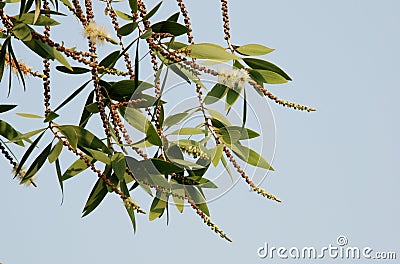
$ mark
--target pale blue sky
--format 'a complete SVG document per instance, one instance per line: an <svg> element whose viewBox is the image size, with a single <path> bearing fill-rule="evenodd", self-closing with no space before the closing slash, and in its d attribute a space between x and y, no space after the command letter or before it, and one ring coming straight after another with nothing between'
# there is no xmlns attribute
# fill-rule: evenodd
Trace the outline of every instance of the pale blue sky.
<svg viewBox="0 0 400 264"><path fill-rule="evenodd" d="M65 203L60 207L60 193L53 166L47 166L40 171L37 189L23 188L13 180L7 163L1 158L0 197L0 262L7 264L38 263L161 263L202 263L206 262L255 263L309 263L308 260L277 260L259 259L256 250L266 242L273 246L321 247L336 243L337 236L345 234L351 246L370 246L376 251L396 251L400 259L399 224L400 220L398 163L400 158L400 126L398 120L400 41L400 2L395 0L374 1L370 0L324 1L311 0L297 1L264 1L249 0L230 2L232 42L236 44L259 43L275 48L276 51L265 57L281 66L290 74L294 81L286 85L271 87L271 91L283 98L314 106L319 110L314 113L303 113L272 105L276 123L276 151L273 165L276 171L270 174L261 186L283 198L283 204L276 204L248 191L244 183L239 184L227 194L209 205L212 219L235 240L230 244L216 236L188 207L182 215L172 209L169 226L165 226L165 218L148 223L147 216L138 216L138 232L133 236L127 215L116 196L110 195L97 210L86 218L80 218L81 211L96 177L89 172L65 183ZM203 0L199 1L186 1L192 18L195 41L223 43L219 1ZM15 102L26 102L17 111L40 113L42 109L40 98L42 92L39 81L33 81L25 94L17 84L10 98ZM58 93L53 98L56 103L80 84L66 78L53 87ZM17 128L25 132L35 128L39 122L8 115L4 119L15 123ZM174 0L166 0L158 18L165 18L176 9ZM69 32L63 32L59 36L74 44L75 39L81 41L81 33L74 31L74 24ZM78 112L63 111L67 120L76 121ZM135 197L148 211L149 198ZM1 103L6 102L6 82L2 83ZM325 259L319 263L341 263L341 260ZM396 261L373 261L368 263L395 263ZM19 54L26 61L30 61L29 55ZM72 109L85 99L71 104ZM68 155L62 167L68 167Z"/></svg>

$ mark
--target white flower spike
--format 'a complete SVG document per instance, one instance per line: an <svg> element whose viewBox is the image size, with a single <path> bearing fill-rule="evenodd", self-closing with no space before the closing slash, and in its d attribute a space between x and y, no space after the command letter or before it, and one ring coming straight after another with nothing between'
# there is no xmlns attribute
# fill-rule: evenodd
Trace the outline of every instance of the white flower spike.
<svg viewBox="0 0 400 264"><path fill-rule="evenodd" d="M94 43L102 45L103 44L107 41L115 44L117 42L111 38L107 29L103 26L96 23L95 21L91 20L87 26L86 25L83 32L83 36L89 38L90 41Z"/></svg>
<svg viewBox="0 0 400 264"><path fill-rule="evenodd" d="M223 68L218 70L218 82L222 84L235 90L239 91L243 88L244 88L245 84L250 78L246 70L242 69Z"/></svg>

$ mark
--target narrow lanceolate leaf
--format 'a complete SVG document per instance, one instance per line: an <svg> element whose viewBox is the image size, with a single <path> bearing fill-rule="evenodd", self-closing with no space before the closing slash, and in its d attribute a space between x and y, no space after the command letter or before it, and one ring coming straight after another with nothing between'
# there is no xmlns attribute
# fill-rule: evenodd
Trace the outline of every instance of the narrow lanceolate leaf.
<svg viewBox="0 0 400 264"><path fill-rule="evenodd" d="M117 33L122 36L126 36L130 34L137 28L138 24L136 22L132 22L130 23L129 23L125 25L118 29Z"/></svg>
<svg viewBox="0 0 400 264"><path fill-rule="evenodd" d="M223 152L223 144L218 144L215 149L215 150L214 154L212 158L212 162L214 166L214 168L215 166L216 168L219 163L219 162L221 159Z"/></svg>
<svg viewBox="0 0 400 264"><path fill-rule="evenodd" d="M120 181L123 179L124 179L126 168L126 163L124 154L120 152L116 153L112 156L111 161L112 168Z"/></svg>
<svg viewBox="0 0 400 264"><path fill-rule="evenodd" d="M124 201L124 205L130 218L134 232L136 232L136 226L135 213L133 209L125 202ZM122 193L128 197L130 197L130 194L125 180L121 180L120 182L120 186Z"/></svg>
<svg viewBox="0 0 400 264"><path fill-rule="evenodd" d="M258 56L267 54L275 50L259 44L248 44L241 46L237 47L237 46L234 47L237 52L243 55L252 56Z"/></svg>
<svg viewBox="0 0 400 264"><path fill-rule="evenodd" d="M72 70L72 68L69 64L68 62L62 54L54 47L48 46L50 45L39 40L33 38L29 41L24 41L24 44L30 48L33 51L43 58L51 59L52 60L56 59L58 61L63 65L69 69Z"/></svg>
<svg viewBox="0 0 400 264"><path fill-rule="evenodd" d="M185 191L183 185L181 184L171 182L171 190L174 203L179 212L182 213L184 209L184 205Z"/></svg>
<svg viewBox="0 0 400 264"><path fill-rule="evenodd" d="M69 74L83 74L91 71L89 70L91 69L80 67L71 67L71 69L68 68L64 66L56 66L56 69L61 72Z"/></svg>
<svg viewBox="0 0 400 264"><path fill-rule="evenodd" d="M8 42L10 41L10 37L9 37L3 42L3 46L1 47L0 54L0 81L2 80L3 72L4 74L5 59L7 51Z"/></svg>
<svg viewBox="0 0 400 264"><path fill-rule="evenodd" d="M102 201L108 193L106 185L103 180L99 178L96 183L91 192L83 210L83 214L82 217L84 217L91 213Z"/></svg>
<svg viewBox="0 0 400 264"><path fill-rule="evenodd" d="M157 4L154 8L151 9L148 13L143 19L143 20L147 20L151 18L158 10L160 7L162 3L162 0L161 2Z"/></svg>
<svg viewBox="0 0 400 264"><path fill-rule="evenodd" d="M26 140L26 141L33 136L37 134L38 134L46 129L47 128L44 128L40 129L28 132L24 134L21 134L16 137L12 140L9 141L16 142L22 140Z"/></svg>
<svg viewBox="0 0 400 264"><path fill-rule="evenodd" d="M53 148L50 153L48 157L49 162L52 163L57 160L62 150L63 146L63 145L62 141L59 140Z"/></svg>
<svg viewBox="0 0 400 264"><path fill-rule="evenodd" d="M218 101L228 92L229 88L223 84L217 83L207 94L204 100L205 105L212 104Z"/></svg>
<svg viewBox="0 0 400 264"><path fill-rule="evenodd" d="M179 113L171 115L165 118L163 125L166 127L169 127L177 124L184 120L185 118L189 116L189 113L187 112L181 112L183 113Z"/></svg>
<svg viewBox="0 0 400 264"><path fill-rule="evenodd" d="M31 179L40 169L44 164L50 152L52 145L52 143L50 143L39 155L34 161L29 168L26 173L24 177L21 181L21 183L24 183Z"/></svg>
<svg viewBox="0 0 400 264"><path fill-rule="evenodd" d="M31 41L32 39L31 28L25 24L24 23L20 23L16 25L15 25L12 30L15 37L23 41Z"/></svg>
<svg viewBox="0 0 400 264"><path fill-rule="evenodd" d="M81 86L69 96L57 107L53 110L56 112L59 110L73 99L81 92L83 91L86 86L91 82L89 81L88 81Z"/></svg>
<svg viewBox="0 0 400 264"><path fill-rule="evenodd" d="M168 33L174 36L178 36L186 33L189 32L189 29L185 26L173 21L160 21L162 22L155 23L155 24L151 26L153 32L158 33Z"/></svg>
<svg viewBox="0 0 400 264"><path fill-rule="evenodd" d="M190 53L189 54L190 57L198 59L207 59L224 62L222 61L236 60L240 60L241 58L233 54L228 52L222 47L218 45L210 43L201 43L197 44L194 44L190 45L183 49L182 48L182 52L187 49Z"/></svg>
<svg viewBox="0 0 400 264"><path fill-rule="evenodd" d="M17 131L11 125L6 122L2 120L0 120L0 135L6 138L11 141L12 141L16 138L22 134ZM24 146L23 142L20 140L17 141L13 143L17 144L21 146Z"/></svg>
<svg viewBox="0 0 400 264"><path fill-rule="evenodd" d="M138 11L138 5L137 0L129 0L129 5L131 9L132 12L135 13Z"/></svg>
<svg viewBox="0 0 400 264"><path fill-rule="evenodd" d="M266 70L274 72L280 75L287 80L290 81L292 80L282 69L272 63L261 59L251 58L244 58L243 61L250 67L254 69L261 70Z"/></svg>
<svg viewBox="0 0 400 264"><path fill-rule="evenodd" d="M206 134L207 132L208 131L200 128L182 128L177 130L176 130L170 133L172 135L189 135L202 134Z"/></svg>
<svg viewBox="0 0 400 264"><path fill-rule="evenodd" d="M82 172L88 168L88 166L85 161L81 159L77 159L64 173L62 176L62 181L64 181L68 179L73 177ZM91 157L85 156L90 162L94 163L94 161Z"/></svg>
<svg viewBox="0 0 400 264"><path fill-rule="evenodd" d="M28 158L42 137L44 135L45 131L41 133L29 147L23 156L15 172L15 176L13 177L16 177L20 171L22 167L25 163Z"/></svg>
<svg viewBox="0 0 400 264"><path fill-rule="evenodd" d="M9 54L10 54L14 64L15 64L16 67L19 75L21 79L23 85L24 91L26 90L26 86L24 76L19 65L19 63L17 59L13 50L11 42L8 43L8 48ZM9 95L10 93L11 81L9 84Z"/></svg>
<svg viewBox="0 0 400 264"><path fill-rule="evenodd" d="M49 122L57 118L58 117L60 116L56 113L52 111L50 112L49 112L47 116L43 122L45 122L43 123Z"/></svg>
<svg viewBox="0 0 400 264"><path fill-rule="evenodd" d="M163 214L167 205L168 196L164 193L160 193L160 198L156 197L154 198L150 208L149 219L151 221L156 220L154 219L160 218Z"/></svg>
<svg viewBox="0 0 400 264"><path fill-rule="evenodd" d="M270 164L259 154L253 150L248 148L244 146L239 143L236 143L232 145L232 151L241 159L251 165L270 170L274 171L274 170Z"/></svg>
<svg viewBox="0 0 400 264"><path fill-rule="evenodd" d="M115 10L116 15L122 19L125 20L129 21L134 19L133 18L133 17L119 10Z"/></svg>
<svg viewBox="0 0 400 264"><path fill-rule="evenodd" d="M15 108L16 107L18 106L16 105L0 105L0 113L6 112L11 110Z"/></svg>
<svg viewBox="0 0 400 264"><path fill-rule="evenodd" d="M200 209L202 211L208 216L210 216L210 213L204 197L195 186L185 185L185 188L189 196L193 199L195 203Z"/></svg>
<svg viewBox="0 0 400 264"><path fill-rule="evenodd" d="M258 74L260 79L261 77L264 83L273 84L281 84L286 83L289 81L279 74L272 71L266 70L250 70L251 74L251 76Z"/></svg>
<svg viewBox="0 0 400 264"><path fill-rule="evenodd" d="M113 68L120 55L120 51L118 50L116 51L115 51L106 56L103 60L100 61L99 66L103 66L107 68Z"/></svg>
<svg viewBox="0 0 400 264"><path fill-rule="evenodd" d="M72 148L77 149L78 143L78 136L75 130L72 126L60 126L59 129L62 134L66 137Z"/></svg>
<svg viewBox="0 0 400 264"><path fill-rule="evenodd" d="M109 157L104 153L101 151L99 151L87 148L81 147L81 150L86 154L94 159L104 163L104 164L111 165L111 161Z"/></svg>
<svg viewBox="0 0 400 264"><path fill-rule="evenodd" d="M87 110L86 107L86 106L91 104L93 102L94 98L94 91L91 91L88 96L80 118L79 125L80 126L84 128L88 122L90 117L92 116L92 113Z"/></svg>
<svg viewBox="0 0 400 264"><path fill-rule="evenodd" d="M39 119L43 118L43 116L35 115L37 114L22 113L16 113L17 115L23 117L28 118Z"/></svg>
<svg viewBox="0 0 400 264"><path fill-rule="evenodd" d="M35 23L34 21L35 17L35 14L31 13L25 13L20 16L15 16L14 18L26 24L29 24L37 26L54 26L60 24L60 23L53 19L44 15L39 15Z"/></svg>
<svg viewBox="0 0 400 264"><path fill-rule="evenodd" d="M61 203L63 202L64 196L63 189L63 185L61 169L60 164L58 159L56 159L55 164L56 171L58 180L62 194L62 199Z"/></svg>
<svg viewBox="0 0 400 264"><path fill-rule="evenodd" d="M72 125L63 125L58 127L63 134L67 137L69 137L67 135L69 132L65 132L67 129L69 131L74 130L77 136L77 145L80 147L87 148L95 150L102 151L107 154L110 154L111 152L105 144L97 137L89 131L81 127ZM73 138L72 131L71 134L72 140ZM67 133L65 135L64 132Z"/></svg>

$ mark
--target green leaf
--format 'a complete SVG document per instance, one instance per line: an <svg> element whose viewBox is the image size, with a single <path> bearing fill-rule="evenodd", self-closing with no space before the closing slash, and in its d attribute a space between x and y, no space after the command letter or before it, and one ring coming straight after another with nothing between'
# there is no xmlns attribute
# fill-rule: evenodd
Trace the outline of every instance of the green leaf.
<svg viewBox="0 0 400 264"><path fill-rule="evenodd" d="M251 70L249 71L253 73L254 76L254 72L258 73L261 77L262 78L264 83L273 84L281 84L286 83L289 81L279 74L272 71L266 70Z"/></svg>
<svg viewBox="0 0 400 264"><path fill-rule="evenodd" d="M110 98L114 100L116 100L131 99L134 94L138 88L145 90L153 87L153 85L149 83L140 81L137 81L138 85L136 87L135 80L121 80L123 81L119 81L112 84L110 89L108 89L108 93Z"/></svg>
<svg viewBox="0 0 400 264"><path fill-rule="evenodd" d="M57 118L58 117L60 116L56 113L52 111L51 111L44 120L44 123L49 122Z"/></svg>
<svg viewBox="0 0 400 264"><path fill-rule="evenodd" d="M219 163L219 162L221 159L223 152L223 144L218 144L215 149L215 150L214 154L212 158L212 162L214 166L214 168L215 166L216 168Z"/></svg>
<svg viewBox="0 0 400 264"><path fill-rule="evenodd" d="M171 190L174 203L179 212L182 213L184 209L184 203L185 191L183 187L183 185L171 182Z"/></svg>
<svg viewBox="0 0 400 264"><path fill-rule="evenodd" d="M14 177L18 175L16 174L19 174L21 169L25 163L26 161L29 157L33 150L37 145L40 140L44 134L46 132L42 132L29 147L24 154L18 165L18 166L15 172L15 176Z"/></svg>
<svg viewBox="0 0 400 264"><path fill-rule="evenodd" d="M0 82L2 79L3 73L4 71L5 59L7 51L8 44L10 41L10 37L9 37L3 42L3 46L1 47L0 54Z"/></svg>
<svg viewBox="0 0 400 264"><path fill-rule="evenodd" d="M152 34L152 30L151 28L149 29L143 33L140 37L142 39L148 39Z"/></svg>
<svg viewBox="0 0 400 264"><path fill-rule="evenodd" d="M62 126L58 127L60 131L67 139L73 149L77 149L78 143L78 136L75 130L72 126Z"/></svg>
<svg viewBox="0 0 400 264"><path fill-rule="evenodd" d="M100 178L99 178L96 183L91 192L83 210L83 214L82 217L84 217L91 213L102 201L108 193L105 182Z"/></svg>
<svg viewBox="0 0 400 264"><path fill-rule="evenodd" d="M204 100L204 103L207 105L212 104L218 101L228 92L229 88L223 84L217 83L207 94Z"/></svg>
<svg viewBox="0 0 400 264"><path fill-rule="evenodd" d="M56 107L54 111L57 112L59 110L73 99L81 92L83 91L86 86L91 82L89 81L88 81L85 83L76 90L68 97L57 107Z"/></svg>
<svg viewBox="0 0 400 264"><path fill-rule="evenodd" d="M208 131L200 128L182 128L177 130L176 130L170 133L170 135L189 135L202 134L206 134L207 132Z"/></svg>
<svg viewBox="0 0 400 264"><path fill-rule="evenodd" d="M60 164L58 159L56 159L55 162L56 171L59 184L61 189L62 195L62 200L61 204L62 203L64 198L63 185L61 170Z"/></svg>
<svg viewBox="0 0 400 264"><path fill-rule="evenodd" d="M111 165L111 161L109 157L101 151L99 151L87 148L83 148L82 151L84 151L86 154L94 159L104 163L108 165Z"/></svg>
<svg viewBox="0 0 400 264"><path fill-rule="evenodd" d="M85 106L85 109L91 113L96 113L100 112L99 107L98 109L98 104L99 103L96 102L92 103L88 105Z"/></svg>
<svg viewBox="0 0 400 264"><path fill-rule="evenodd" d="M8 123L2 120L0 120L0 135L6 138L11 141L12 141L17 137L21 135L21 133L16 130ZM24 146L23 142L21 140L17 140L19 141L15 142L17 145Z"/></svg>
<svg viewBox="0 0 400 264"><path fill-rule="evenodd" d="M138 5L137 0L129 0L129 5L131 9L132 13L136 13L138 10Z"/></svg>
<svg viewBox="0 0 400 264"><path fill-rule="evenodd" d="M291 81L292 79L281 69L277 66L273 64L272 63L261 59L251 58L243 58L243 61L250 67L254 69L261 70L266 70L274 72L280 75L287 80Z"/></svg>
<svg viewBox="0 0 400 264"><path fill-rule="evenodd" d="M168 18L167 21L170 21L177 22L179 18L180 12L177 12L175 13Z"/></svg>
<svg viewBox="0 0 400 264"><path fill-rule="evenodd" d="M160 194L161 198L162 199L160 199L156 197L154 198L150 208L149 219L151 221L152 221L160 217L161 217L164 212L167 205L167 201L168 197L163 193Z"/></svg>
<svg viewBox="0 0 400 264"><path fill-rule="evenodd" d="M35 115L37 114L22 113L16 113L17 115L23 117L27 118L31 118L36 119L34 118L39 119L44 118L43 116Z"/></svg>
<svg viewBox="0 0 400 264"><path fill-rule="evenodd" d="M251 165L270 170L274 171L274 170L268 162L259 154L253 150L248 148L244 146L239 143L236 143L232 145L232 151L241 159Z"/></svg>
<svg viewBox="0 0 400 264"><path fill-rule="evenodd" d="M148 119L147 121L148 127L146 133L146 140L152 144L158 146L162 146L162 142L160 136L159 136L157 131L153 125Z"/></svg>
<svg viewBox="0 0 400 264"><path fill-rule="evenodd" d="M209 210L204 197L203 196L198 190L196 187L188 185L185 185L185 188L190 197L194 200L195 203L200 209L202 211L208 216L210 216Z"/></svg>
<svg viewBox="0 0 400 264"><path fill-rule="evenodd" d="M15 108L16 107L18 106L16 105L0 105L0 113L6 112L11 110Z"/></svg>
<svg viewBox="0 0 400 264"><path fill-rule="evenodd" d="M207 109L207 110L213 118L214 119L216 119L221 122L226 126L227 126L231 125L230 121L222 114L219 112L215 110L209 109Z"/></svg>
<svg viewBox="0 0 400 264"><path fill-rule="evenodd" d="M64 173L62 176L62 181L64 181L72 177L73 177L82 172L88 168L88 166L85 162L85 161L79 158L72 164L70 166ZM94 162L91 157L85 156L87 158L93 163L95 163Z"/></svg>
<svg viewBox="0 0 400 264"><path fill-rule="evenodd" d="M228 52L222 47L218 45L210 43L200 43L198 44L194 44L190 45L185 48L182 49L182 52L184 52L184 49L188 49L190 51L189 55L191 58L202 59L208 59L222 62L232 60L240 60L241 58L233 54Z"/></svg>
<svg viewBox="0 0 400 264"><path fill-rule="evenodd" d="M26 46L27 46L33 51L43 58L51 59L52 60L56 59L57 60L66 67L71 70L73 70L72 69L68 62L62 54L54 47L49 46L48 44L36 39L32 38L32 40L28 41L23 41Z"/></svg>
<svg viewBox="0 0 400 264"><path fill-rule="evenodd" d="M33 13L25 13L20 16L15 16L14 18L26 24L29 24L37 26L54 26L60 24L60 23L53 19L49 17L43 15L39 15L37 18L36 22L34 22L35 18L35 14Z"/></svg>
<svg viewBox="0 0 400 264"><path fill-rule="evenodd" d="M52 163L57 160L62 151L63 145L62 141L60 139L53 148L50 153L48 157L48 161L51 163Z"/></svg>
<svg viewBox="0 0 400 264"><path fill-rule="evenodd" d="M146 133L146 140L152 144L155 145L160 146L161 144L161 140L154 126L151 122L151 121L147 119L141 111L133 108L125 108L125 111L123 108L119 108L123 116L128 123L135 128L140 131L144 133Z"/></svg>
<svg viewBox="0 0 400 264"><path fill-rule="evenodd" d="M64 66L56 66L56 69L61 72L69 74L83 74L91 71L90 70L90 69L85 68L81 67L71 67L71 69Z"/></svg>
<svg viewBox="0 0 400 264"><path fill-rule="evenodd" d="M227 93L226 100L226 109L230 109L237 100L239 99L240 95L239 93L232 89L229 89Z"/></svg>
<svg viewBox="0 0 400 264"><path fill-rule="evenodd" d="M120 181L121 181L124 179L126 167L126 163L124 154L120 152L116 153L112 156L111 161L112 168Z"/></svg>
<svg viewBox="0 0 400 264"><path fill-rule="evenodd" d="M113 68L115 64L119 57L120 53L120 51L118 50L116 51L115 51L106 56L103 60L100 61L99 66L103 66L107 68Z"/></svg>
<svg viewBox="0 0 400 264"><path fill-rule="evenodd" d="M151 26L153 32L158 33L168 33L174 36L178 36L189 32L189 29L185 26L173 21L170 21L166 20L168 21L163 21L156 23L155 24Z"/></svg>
<svg viewBox="0 0 400 264"><path fill-rule="evenodd" d="M221 156L221 160L223 165L225 168L225 169L228 173L231 179L232 183L234 182L233 176L228 164L224 157L225 156Z"/></svg>
<svg viewBox="0 0 400 264"><path fill-rule="evenodd" d="M135 213L134 211L128 204L124 203L124 205L130 218L134 232L136 231L136 226ZM121 180L120 183L121 191L128 197L130 197L129 191L127 187L126 181L125 180Z"/></svg>
<svg viewBox="0 0 400 264"><path fill-rule="evenodd" d="M84 107L83 109L79 123L79 126L84 127L85 127L89 119L92 115L86 108L86 106L87 106L93 102L94 98L94 91L91 91L88 96Z"/></svg>
<svg viewBox="0 0 400 264"><path fill-rule="evenodd" d="M131 21L133 20L133 17L121 11L117 10L115 10L116 15L122 19L124 20Z"/></svg>
<svg viewBox="0 0 400 264"><path fill-rule="evenodd" d="M26 173L24 177L21 181L22 184L26 182L32 178L40 169L44 164L50 152L52 145L52 143L50 143L39 155L34 161L29 168Z"/></svg>
<svg viewBox="0 0 400 264"><path fill-rule="evenodd" d="M146 163L151 161L152 164L157 170L160 174L166 175L174 173L179 173L184 171L181 167L177 166L170 162L165 161L161 159L158 159L154 158L149 161L142 161L142 164L146 164ZM145 166L147 167L151 166L149 165Z"/></svg>
<svg viewBox="0 0 400 264"><path fill-rule="evenodd" d="M237 47L236 45L235 49L236 51L243 55L252 56L258 56L267 54L275 50L262 45L256 44L247 44L242 46Z"/></svg>
<svg viewBox="0 0 400 264"><path fill-rule="evenodd" d="M160 7L162 3L162 0L161 2L157 4L154 8L152 8L148 14L142 19L144 20L148 20L157 12Z"/></svg>
<svg viewBox="0 0 400 264"><path fill-rule="evenodd" d="M20 134L16 137L11 140L10 141L14 142L22 140L27 140L31 137L45 130L45 128L43 128L41 129L36 130L29 132L28 132L24 134Z"/></svg>
<svg viewBox="0 0 400 264"><path fill-rule="evenodd" d="M62 125L64 126L59 126L60 130L64 130L65 128L69 129L70 128L74 129L77 135L78 141L78 146L95 150L102 151L107 154L111 154L111 152L108 148L102 141L89 131L81 127L72 125Z"/></svg>
<svg viewBox="0 0 400 264"><path fill-rule="evenodd" d="M164 121L163 125L166 127L170 127L179 123L185 119L185 118L189 116L189 113L187 112L181 112L183 113L179 113L172 115L168 116Z"/></svg>
<svg viewBox="0 0 400 264"><path fill-rule="evenodd" d="M19 23L13 27L13 30L14 36L23 41L30 41L32 40L32 36L30 27L23 23Z"/></svg>
<svg viewBox="0 0 400 264"><path fill-rule="evenodd" d="M122 36L126 36L130 34L137 28L138 24L135 22L131 22L133 23L129 23L125 25L118 29L117 33Z"/></svg>

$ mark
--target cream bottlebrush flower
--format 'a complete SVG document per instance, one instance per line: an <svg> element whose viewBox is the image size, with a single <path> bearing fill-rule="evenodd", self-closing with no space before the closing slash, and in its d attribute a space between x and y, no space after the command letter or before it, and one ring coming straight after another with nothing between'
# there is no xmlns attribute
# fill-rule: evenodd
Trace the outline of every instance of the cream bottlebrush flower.
<svg viewBox="0 0 400 264"><path fill-rule="evenodd" d="M224 68L218 70L218 82L237 91L239 91L243 88L244 88L245 84L250 78L246 70L242 69Z"/></svg>
<svg viewBox="0 0 400 264"><path fill-rule="evenodd" d="M97 44L104 44L106 40L107 41L115 44L117 42L111 38L107 29L103 26L98 24L94 21L93 20L89 22L89 23L84 29L83 33L84 37L88 37L90 41Z"/></svg>
<svg viewBox="0 0 400 264"><path fill-rule="evenodd" d="M27 171L26 172L26 168L23 166L20 170L18 174L17 175L18 179L20 180L20 184L24 184L26 186L30 186L31 184L35 186L36 188L36 184L34 182L35 178L33 177L31 178L27 181L23 183L21 183L21 182L25 176ZM12 168L13 175L14 174L15 174L18 167L18 165Z"/></svg>

